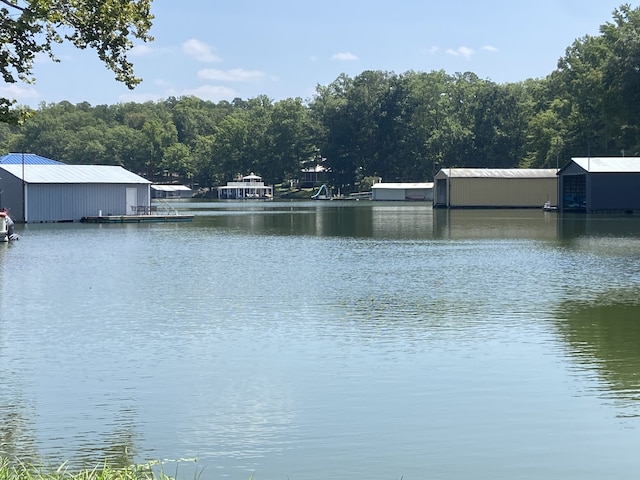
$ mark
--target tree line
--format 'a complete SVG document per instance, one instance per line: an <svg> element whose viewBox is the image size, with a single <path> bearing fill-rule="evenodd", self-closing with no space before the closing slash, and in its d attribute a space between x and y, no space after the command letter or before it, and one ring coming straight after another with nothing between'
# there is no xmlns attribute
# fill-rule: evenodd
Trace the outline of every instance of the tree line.
<svg viewBox="0 0 640 480"><path fill-rule="evenodd" d="M329 181L344 192L357 190L366 177L382 177L384 181L430 181L438 170L445 167L554 168L574 156L600 156L639 155L640 142L640 9L622 5L613 12L612 20L601 26L599 35L577 38L560 59L556 69L544 78L499 84L470 73L365 71L354 77L342 74L327 86L318 86L312 99L291 98L275 102L266 96L213 103L193 97L170 98L156 102L103 105L60 103L40 105L22 125L0 124L0 146L7 152L31 152L71 164L116 164L154 181L174 180L207 188L221 184L240 174L254 172L273 184L299 178L302 167L322 164L329 173Z"/></svg>

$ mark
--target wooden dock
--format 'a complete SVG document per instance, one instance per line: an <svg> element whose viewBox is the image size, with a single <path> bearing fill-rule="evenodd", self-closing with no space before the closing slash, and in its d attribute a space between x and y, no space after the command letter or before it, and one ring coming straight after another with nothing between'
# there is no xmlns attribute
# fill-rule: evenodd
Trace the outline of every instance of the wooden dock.
<svg viewBox="0 0 640 480"><path fill-rule="evenodd" d="M87 223L158 223L181 222L188 222L192 221L194 216L190 214L146 214L142 215L115 215L87 216L82 218L80 222Z"/></svg>

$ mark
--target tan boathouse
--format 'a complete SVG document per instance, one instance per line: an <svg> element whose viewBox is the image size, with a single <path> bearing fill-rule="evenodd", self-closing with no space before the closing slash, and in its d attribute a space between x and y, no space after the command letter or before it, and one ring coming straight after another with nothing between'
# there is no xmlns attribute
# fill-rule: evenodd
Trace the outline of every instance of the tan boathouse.
<svg viewBox="0 0 640 480"><path fill-rule="evenodd" d="M502 169L480 168L443 168L436 174L434 184L434 207L455 208L541 208L547 202L553 206L557 205L558 186L557 169Z"/></svg>

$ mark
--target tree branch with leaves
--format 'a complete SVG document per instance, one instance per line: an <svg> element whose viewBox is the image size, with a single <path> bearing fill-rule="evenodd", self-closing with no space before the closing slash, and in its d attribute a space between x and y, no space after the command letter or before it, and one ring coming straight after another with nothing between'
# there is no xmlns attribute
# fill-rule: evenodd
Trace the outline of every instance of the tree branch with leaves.
<svg viewBox="0 0 640 480"><path fill-rule="evenodd" d="M37 55L45 54L54 62L58 61L53 50L54 45L69 42L78 49L95 49L99 59L115 74L115 79L132 89L142 81L134 73L133 64L127 59L127 53L133 48L135 39L145 42L154 40L148 33L152 25L153 16L150 12L151 0L0 0L0 73L5 83L35 83L32 75L33 65ZM15 123L20 121L23 116L21 112L14 110L15 100L0 97L0 121Z"/></svg>

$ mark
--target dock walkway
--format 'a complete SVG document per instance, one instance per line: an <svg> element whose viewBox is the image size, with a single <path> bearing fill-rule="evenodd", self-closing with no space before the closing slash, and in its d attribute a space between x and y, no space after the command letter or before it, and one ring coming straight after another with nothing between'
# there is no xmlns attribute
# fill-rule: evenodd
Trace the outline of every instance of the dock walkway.
<svg viewBox="0 0 640 480"><path fill-rule="evenodd" d="M149 214L145 215L114 215L92 216L82 217L81 222L86 223L151 223L174 222L188 222L193 220L193 215L189 214L172 214L168 215L158 214Z"/></svg>
<svg viewBox="0 0 640 480"><path fill-rule="evenodd" d="M159 214L157 205L131 206L131 214L125 215L109 215L85 216L80 221L84 223L152 223L175 222L188 222L193 220L193 214L181 214L166 202L161 202L163 207L163 212Z"/></svg>

